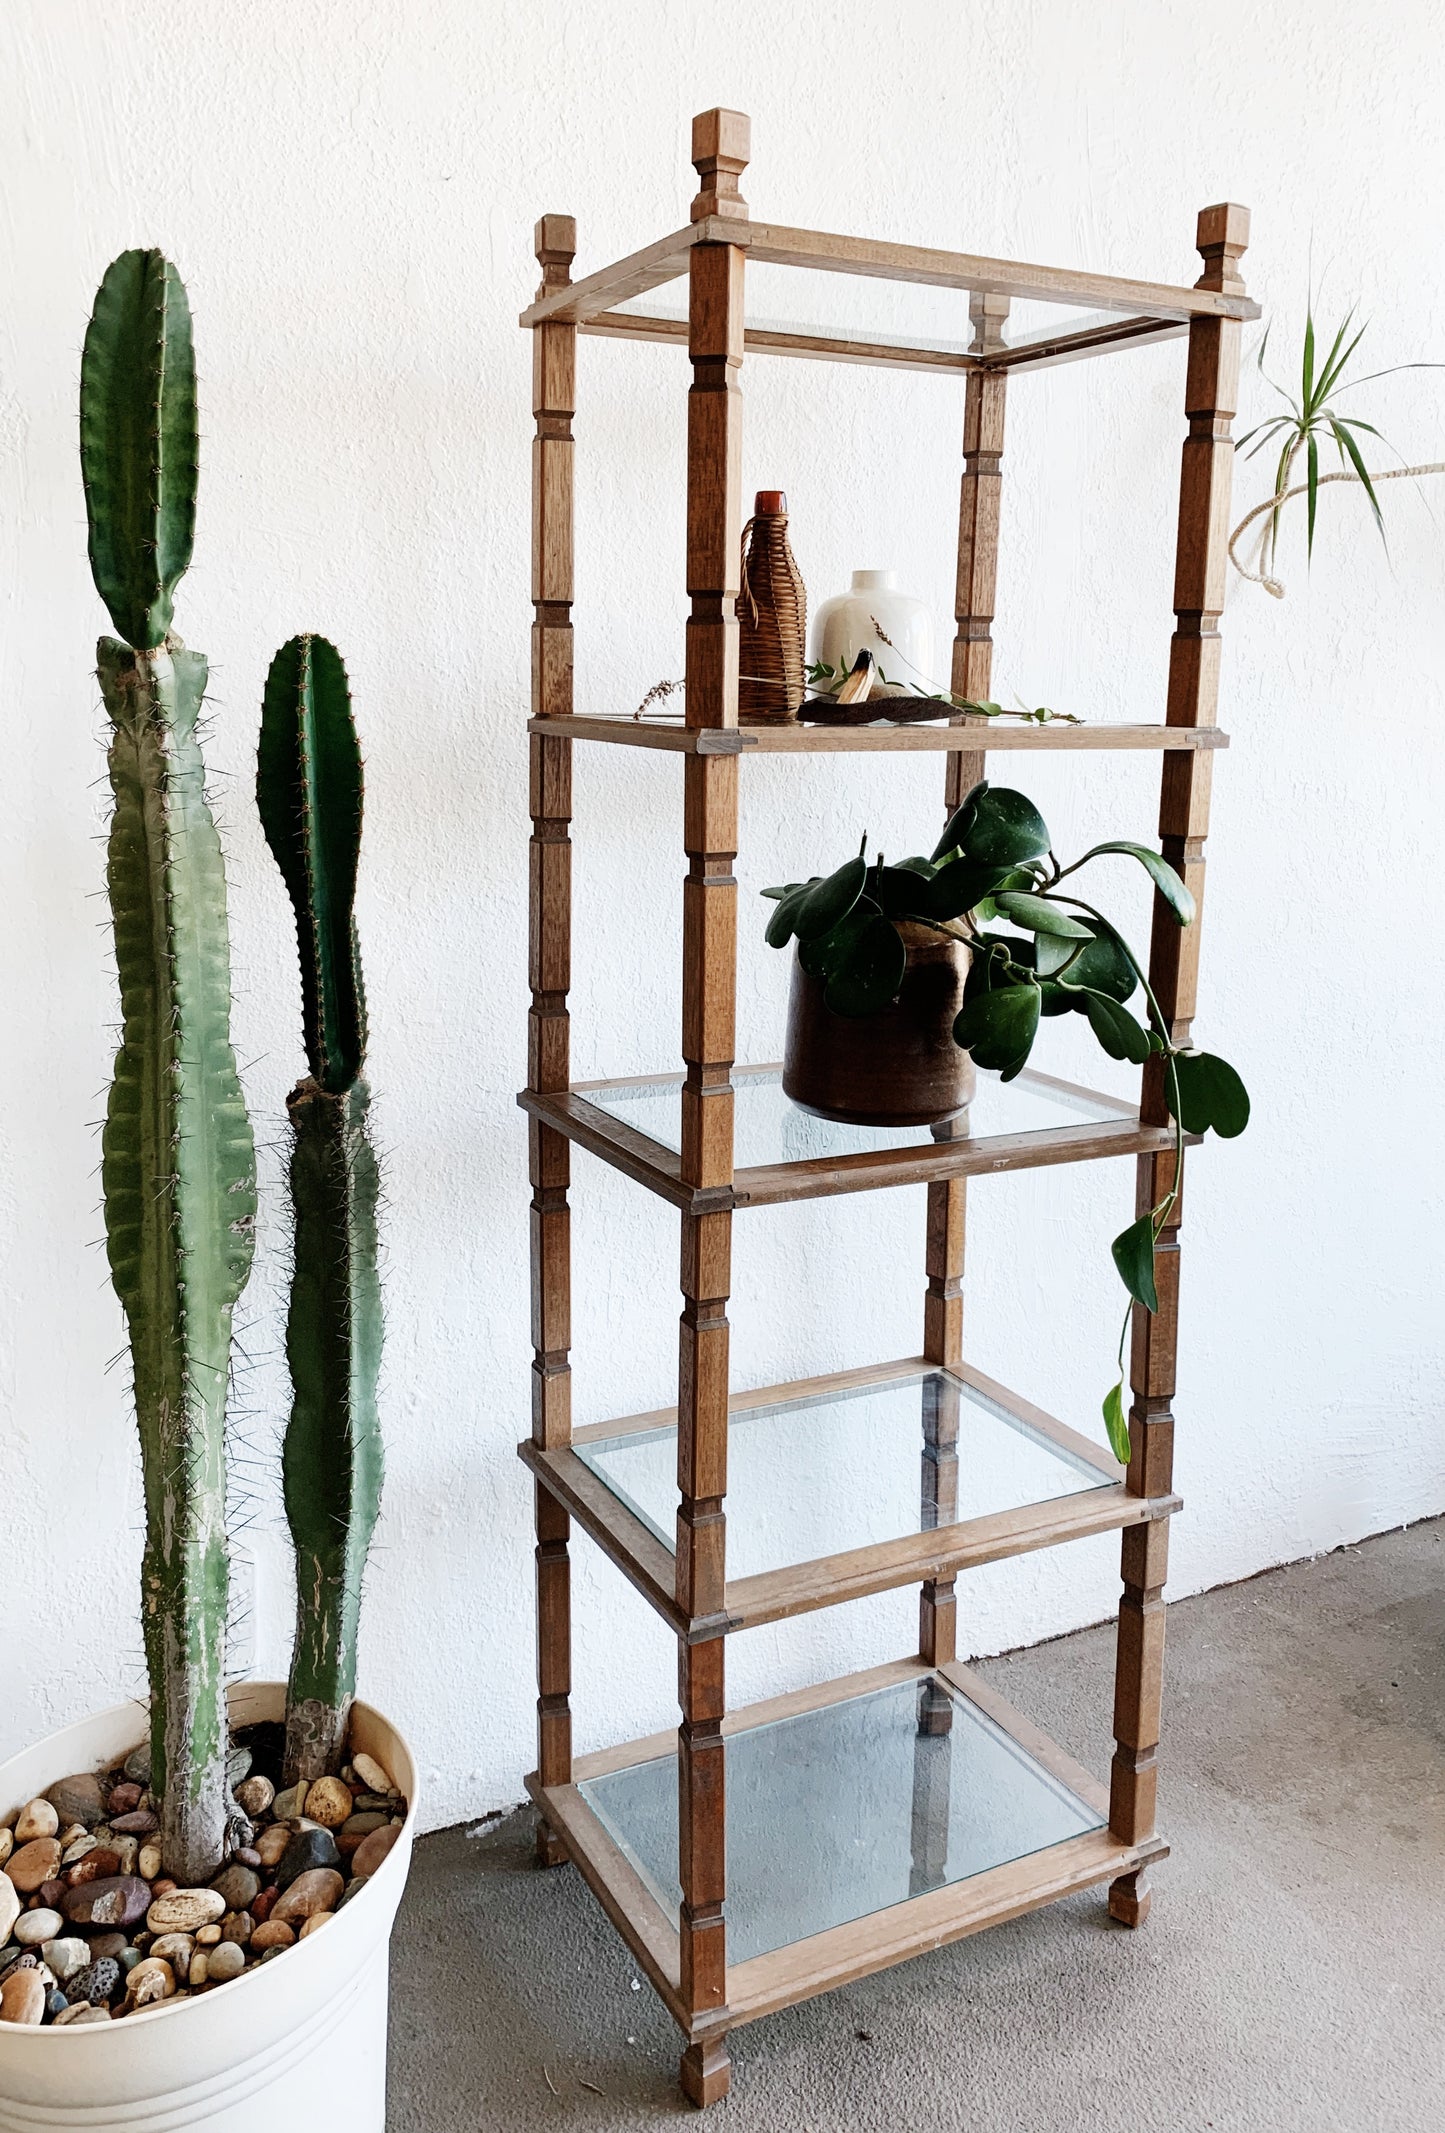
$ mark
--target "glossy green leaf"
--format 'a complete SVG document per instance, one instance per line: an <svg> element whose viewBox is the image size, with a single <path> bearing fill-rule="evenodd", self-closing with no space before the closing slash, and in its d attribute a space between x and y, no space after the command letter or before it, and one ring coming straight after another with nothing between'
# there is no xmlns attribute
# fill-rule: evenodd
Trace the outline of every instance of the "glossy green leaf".
<svg viewBox="0 0 1445 2133"><path fill-rule="evenodd" d="M1140 1065L1149 1057L1151 1049L1148 1034L1126 1007L1107 994L1087 989L1085 993L1085 1010L1094 1034L1101 1046L1112 1057Z"/></svg>
<svg viewBox="0 0 1445 2133"><path fill-rule="evenodd" d="M967 859L986 865L1012 866L1045 855L1050 847L1050 835L1042 817L1028 796L1009 788L985 787L974 789L972 813L964 824L957 845Z"/></svg>
<svg viewBox="0 0 1445 2133"><path fill-rule="evenodd" d="M989 790L986 779L971 789L949 819L931 856L935 864L951 853L963 850L969 828L974 819L979 803Z"/></svg>
<svg viewBox="0 0 1445 2133"><path fill-rule="evenodd" d="M793 936L794 922L812 883L793 885L784 892L769 922L765 936L768 945L775 948L783 948Z"/></svg>
<svg viewBox="0 0 1445 2133"><path fill-rule="evenodd" d="M1110 1448L1119 1464L1127 1466L1130 1456L1130 1438L1123 1402L1123 1385L1122 1379L1113 1386L1103 1402L1102 1411Z"/></svg>
<svg viewBox="0 0 1445 2133"><path fill-rule="evenodd" d="M955 919L978 908L1007 877L1006 871L997 867L983 866L963 858L957 858L939 866L927 885L924 899L914 906L921 914L941 923Z"/></svg>
<svg viewBox="0 0 1445 2133"><path fill-rule="evenodd" d="M846 862L831 875L813 884L801 901L793 921L795 933L800 940L815 940L827 933L842 920L857 902L862 892L868 869L864 859L860 855Z"/></svg>
<svg viewBox="0 0 1445 2133"><path fill-rule="evenodd" d="M809 975L826 980L845 964L864 928L879 915L879 908L869 897L863 897L836 927L813 941L799 941L798 955L801 966Z"/></svg>
<svg viewBox="0 0 1445 2133"><path fill-rule="evenodd" d="M854 1017L880 1012L895 997L903 980L907 962L906 951L894 925L887 918L870 913L852 936L848 951L826 983L825 1003L835 1014Z"/></svg>
<svg viewBox="0 0 1445 2133"><path fill-rule="evenodd" d="M1250 1113L1249 1096L1236 1070L1220 1057L1202 1052L1182 1052L1175 1056L1174 1066L1178 1081L1179 1103L1176 1115L1187 1132L1203 1134L1212 1128L1223 1138L1237 1137L1247 1126ZM1173 1110L1173 1089L1166 1073L1166 1095Z"/></svg>
<svg viewBox="0 0 1445 2133"><path fill-rule="evenodd" d="M1048 934L1068 940L1085 941L1092 937L1090 928L1041 896L1019 891L1001 891L994 894L994 900L999 914L1033 933Z"/></svg>
<svg viewBox="0 0 1445 2133"><path fill-rule="evenodd" d="M1094 847L1084 856L1086 860L1103 854L1118 853L1136 858L1149 874L1155 886L1181 925L1190 924L1196 914L1193 897L1172 867L1152 848L1123 840L1107 842Z"/></svg>
<svg viewBox="0 0 1445 2133"><path fill-rule="evenodd" d="M1078 940L1040 931L1034 941L1034 966L1040 978L1054 977L1066 972L1072 976L1073 967L1084 951L1084 946Z"/></svg>
<svg viewBox="0 0 1445 2133"><path fill-rule="evenodd" d="M1009 1079L1025 1064L1037 1031L1041 1007L1038 985L1027 981L980 992L966 1001L953 1025L954 1040L983 1068L1001 1070Z"/></svg>
<svg viewBox="0 0 1445 2133"><path fill-rule="evenodd" d="M1119 1001L1127 1001L1137 988L1138 982L1134 967L1117 936L1109 929L1100 930L1097 922L1086 921L1087 926L1093 937L1079 952L1068 973L1068 983L1107 994ZM1083 1002L1076 1005L1083 1011Z"/></svg>
<svg viewBox="0 0 1445 2133"><path fill-rule="evenodd" d="M1145 1214L1129 1226L1112 1242L1112 1257L1128 1294L1152 1313L1158 1310L1158 1300L1154 1271L1154 1228L1152 1215Z"/></svg>
<svg viewBox="0 0 1445 2133"><path fill-rule="evenodd" d="M908 918L930 910L932 882L907 866L885 866L870 869L867 883L868 891L888 918Z"/></svg>

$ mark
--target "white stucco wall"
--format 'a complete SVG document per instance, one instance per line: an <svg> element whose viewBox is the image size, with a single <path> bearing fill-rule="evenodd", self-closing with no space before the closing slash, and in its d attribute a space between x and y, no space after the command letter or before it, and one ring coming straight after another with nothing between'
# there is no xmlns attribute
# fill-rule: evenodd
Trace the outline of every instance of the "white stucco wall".
<svg viewBox="0 0 1445 2133"><path fill-rule="evenodd" d="M369 764L361 910L388 1194L387 1504L369 1587L363 1686L414 1738L434 1824L516 1798L532 1752L530 1493L513 1451L528 1415L524 1046L529 349L514 323L535 282L530 228L542 209L577 213L583 273L686 218L689 115L719 101L754 115L753 208L782 221L1189 281L1196 208L1234 197L1256 216L1245 270L1291 366L1312 266L1330 318L1358 297L1376 365L1439 353L1445 333L1445 202L1439 184L1445 48L1425 0L1318 4L877 6L504 4L13 0L0 18L0 383L4 828L0 850L0 1755L138 1684L139 1487L119 1318L99 1249L98 1136L115 1010L98 839L106 811L75 419L78 350L97 277L123 246L161 244L187 279L198 325L204 436L199 535L177 622L213 662L212 764L231 862L237 1044L264 1154L260 1255L243 1309L236 1428L252 1505L257 1665L283 1668L291 1597L274 1474L285 1212L277 1153L300 1041L288 910L249 801L260 686L271 650L298 627L330 633L346 653ZM1174 1592L1183 1593L1443 1509L1437 839L1444 798L1441 488L1393 485L1387 559L1357 493L1330 491L1310 576L1297 520L1283 544L1288 601L1231 586L1226 648L1200 1032L1244 1071L1256 1103L1249 1137L1192 1164L1186 1248ZM1098 717L1159 715L1166 667L1183 369L1179 343L1019 380L1010 404L996 689ZM859 563L892 562L948 626L962 394L952 381L759 361L746 369L745 486L787 486L797 555L817 600ZM681 668L684 362L676 353L583 342L579 420L578 701L616 710ZM973 1192L969 1346L980 1363L1090 1429L1109 1373L1118 1299L1106 1247L1132 1202L1128 1163L987 1180ZM577 1074L665 1069L677 1060L681 773L673 760L578 752ZM910 1353L920 1328L922 1190L757 1214L738 1222L734 1356L741 1385ZM756 888L843 850L865 825L890 852L923 843L939 802L936 758L751 764L745 772L740 1056L777 1055L786 971L761 945ZM675 1369L675 1217L582 1154L575 1163L577 1417L590 1420L666 1401ZM579 1541L577 1706L583 1742L666 1724L674 1707L670 1640L607 1564ZM963 1641L981 1652L1064 1630L1112 1606L1117 1549L1107 1540L1001 1567L963 1585ZM908 1649L916 1604L908 1593L734 1640L733 1694L755 1695ZM1145 760L1039 764L1027 778L1066 849L1092 833L1154 834L1153 770ZM1441 456L1441 379L1420 371L1375 387L1359 404L1410 457ZM1053 1030L1037 1061L1067 1073L1089 1062Z"/></svg>

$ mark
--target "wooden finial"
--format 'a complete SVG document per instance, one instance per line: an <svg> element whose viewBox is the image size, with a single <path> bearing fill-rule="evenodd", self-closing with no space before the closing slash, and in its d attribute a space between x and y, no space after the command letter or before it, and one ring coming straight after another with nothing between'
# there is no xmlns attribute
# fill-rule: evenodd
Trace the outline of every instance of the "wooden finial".
<svg viewBox="0 0 1445 2133"><path fill-rule="evenodd" d="M1244 285L1236 264L1249 243L1250 215L1246 207L1232 203L1221 203L1199 211L1195 244L1205 262L1205 269L1196 286L1232 294L1244 293Z"/></svg>
<svg viewBox="0 0 1445 2133"><path fill-rule="evenodd" d="M576 223L574 217L556 214L542 215L535 225L534 238L535 253L543 272L539 295L552 288L569 284L571 264L576 252Z"/></svg>
<svg viewBox="0 0 1445 2133"><path fill-rule="evenodd" d="M695 221L712 216L742 220L748 218L748 206L738 190L738 179L751 157L751 124L746 114L718 106L694 117L692 128L691 158L700 180L700 189L692 204L691 219Z"/></svg>

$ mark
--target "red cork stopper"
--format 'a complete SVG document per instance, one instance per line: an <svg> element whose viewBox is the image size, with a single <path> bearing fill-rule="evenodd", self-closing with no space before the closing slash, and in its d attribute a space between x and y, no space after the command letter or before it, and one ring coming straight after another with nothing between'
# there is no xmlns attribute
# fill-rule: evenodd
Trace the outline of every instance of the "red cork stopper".
<svg viewBox="0 0 1445 2133"><path fill-rule="evenodd" d="M755 499L755 515L772 514L786 514L788 510L786 493L780 490L775 491L757 491Z"/></svg>

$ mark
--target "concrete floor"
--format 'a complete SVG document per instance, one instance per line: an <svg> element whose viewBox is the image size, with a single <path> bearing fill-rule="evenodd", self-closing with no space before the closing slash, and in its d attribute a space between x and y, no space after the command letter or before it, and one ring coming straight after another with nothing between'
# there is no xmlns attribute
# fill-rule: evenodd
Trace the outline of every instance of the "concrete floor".
<svg viewBox="0 0 1445 2133"><path fill-rule="evenodd" d="M1139 1934L1109 1925L1100 1893L1086 1893L742 2030L733 2039L733 2096L710 2116L742 2133L825 2133L860 2126L902 2133L937 2127L982 2133L1204 2133L1441 2133L1445 2103L1445 1519L1179 1604L1170 1610L1163 1825L1175 1854L1154 1871L1154 1913ZM390 2133L495 2133L565 2124L580 2133L698 2121L674 2087L679 2037L573 1868L533 1869L530 1816L518 1812L481 1839L444 1831L419 1845L393 1953ZM1112 1633L1097 1629L986 1665L985 1675L1093 1769L1107 1768Z"/></svg>

